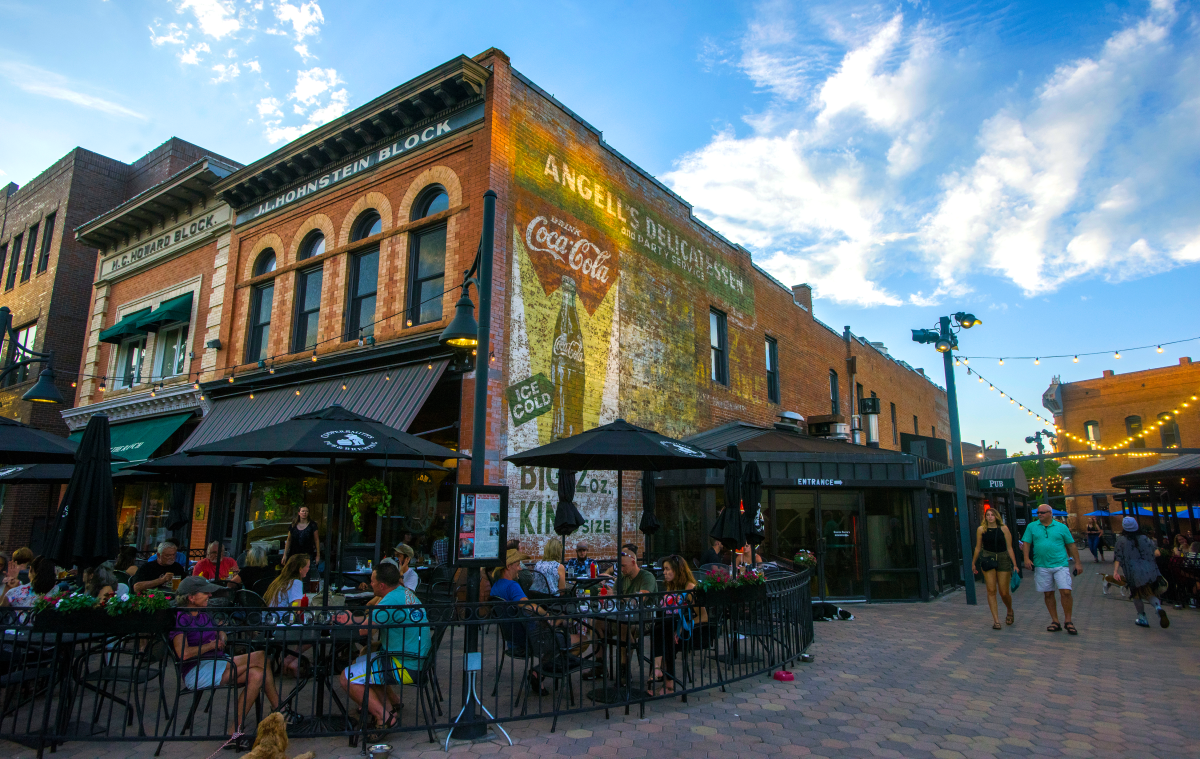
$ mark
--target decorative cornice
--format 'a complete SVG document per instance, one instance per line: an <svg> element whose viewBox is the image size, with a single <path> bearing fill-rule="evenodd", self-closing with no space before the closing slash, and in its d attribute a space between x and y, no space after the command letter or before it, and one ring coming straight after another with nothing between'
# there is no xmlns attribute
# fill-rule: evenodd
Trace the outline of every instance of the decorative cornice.
<svg viewBox="0 0 1200 759"><path fill-rule="evenodd" d="M189 385L182 385L157 390L153 397L147 392L141 392L66 410L61 412L64 421L72 432L84 428L92 415L102 412L109 416L110 422L116 423L198 409L203 417L211 407L207 400L201 400L202 392Z"/></svg>

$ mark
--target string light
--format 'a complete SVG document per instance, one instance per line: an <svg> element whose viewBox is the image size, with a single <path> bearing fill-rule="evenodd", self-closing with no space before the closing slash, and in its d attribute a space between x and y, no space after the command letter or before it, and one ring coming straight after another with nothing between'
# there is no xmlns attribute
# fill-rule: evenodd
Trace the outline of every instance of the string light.
<svg viewBox="0 0 1200 759"><path fill-rule="evenodd" d="M1118 361L1121 357L1120 351L1116 351L1114 354L1114 358Z"/></svg>
<svg viewBox="0 0 1200 759"><path fill-rule="evenodd" d="M1078 355L1075 355L1073 358L1073 362L1076 363L1078 363L1079 359Z"/></svg>
<svg viewBox="0 0 1200 759"><path fill-rule="evenodd" d="M1161 345L1160 345L1156 347L1156 351L1159 353L1163 353L1163 349Z"/></svg>
<svg viewBox="0 0 1200 759"><path fill-rule="evenodd" d="M1035 364L1036 365L1040 365L1040 358L1035 358L1034 362Z"/></svg>
<svg viewBox="0 0 1200 759"><path fill-rule="evenodd" d="M1001 358L999 360L999 365L1002 366L1004 365L1004 360L1005 359Z"/></svg>
<svg viewBox="0 0 1200 759"><path fill-rule="evenodd" d="M249 394L249 399L252 400L255 398L254 394L252 390Z"/></svg>
<svg viewBox="0 0 1200 759"><path fill-rule="evenodd" d="M316 362L318 361L317 354L316 350L314 348L314 350L311 357L311 361L315 363Z"/></svg>
<svg viewBox="0 0 1200 759"><path fill-rule="evenodd" d="M1126 352L1152 349L1162 354L1164 346L1193 342L1200 340L1200 336L1182 339L1126 348ZM1057 354L1044 356L1048 358L1072 358L1073 362L1078 362L1079 356L1098 355L1109 353L1120 354L1120 350L1109 351L1101 350L1075 354ZM1005 357L989 356L975 356L975 358L1004 360L1008 358L1037 360L1041 356L1009 356ZM964 364L969 357L962 357Z"/></svg>
<svg viewBox="0 0 1200 759"><path fill-rule="evenodd" d="M347 389L347 385L345 381L343 381L341 385L341 389L344 391L348 390Z"/></svg>
<svg viewBox="0 0 1200 759"><path fill-rule="evenodd" d="M295 393L296 396L300 396L301 394L301 392L298 388L297 390L296 388Z"/></svg>

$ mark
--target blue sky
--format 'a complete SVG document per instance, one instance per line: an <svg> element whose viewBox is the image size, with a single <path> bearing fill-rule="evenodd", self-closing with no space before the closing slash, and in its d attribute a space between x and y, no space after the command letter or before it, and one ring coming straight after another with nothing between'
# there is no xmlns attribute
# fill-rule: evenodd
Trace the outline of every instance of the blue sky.
<svg viewBox="0 0 1200 759"><path fill-rule="evenodd" d="M1195 4L1165 1L1105 3L516 3L302 2L298 0L78 0L60 3L0 1L6 33L0 47L0 182L24 183L77 144L128 161L175 135L246 162L460 53L472 55L494 45L508 52L516 67L605 132L605 139L695 204L696 215L753 251L757 262L786 283L810 282L816 287L816 315L837 330L847 325L942 381L937 353L910 342L909 328L931 326L942 312L974 311L985 323L961 336L964 355L1007 356L1106 351L1200 336L1194 303L1200 254L1200 21ZM1055 373L1066 381L1162 365L1200 353L1200 341L1113 357L970 363L1020 402L1040 409L1040 395ZM1037 422L960 373L964 437L1019 449Z"/></svg>

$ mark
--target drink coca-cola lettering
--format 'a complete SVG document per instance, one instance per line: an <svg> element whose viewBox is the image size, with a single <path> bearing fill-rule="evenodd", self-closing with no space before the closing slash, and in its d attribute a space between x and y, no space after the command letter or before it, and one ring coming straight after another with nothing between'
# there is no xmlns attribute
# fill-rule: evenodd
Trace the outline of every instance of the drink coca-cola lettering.
<svg viewBox="0 0 1200 759"><path fill-rule="evenodd" d="M604 284L608 283L610 268L607 261L611 258L611 253L603 250L582 236L576 228L565 225L555 228L545 216L537 216L528 223L526 233L526 244L529 250L546 253L556 260L569 266L572 270L580 272L584 276Z"/></svg>
<svg viewBox="0 0 1200 759"><path fill-rule="evenodd" d="M570 276L563 276L560 290L561 306L555 328L551 359L551 381L554 387L554 396L552 416L552 439L560 439L583 432L582 418L585 382L585 368L582 333L576 306L576 282Z"/></svg>

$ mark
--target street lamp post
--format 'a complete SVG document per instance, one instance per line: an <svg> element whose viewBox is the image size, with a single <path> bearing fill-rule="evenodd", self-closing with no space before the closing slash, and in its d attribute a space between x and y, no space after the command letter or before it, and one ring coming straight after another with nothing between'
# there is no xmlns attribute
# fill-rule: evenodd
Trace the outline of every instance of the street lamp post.
<svg viewBox="0 0 1200 759"><path fill-rule="evenodd" d="M935 330L926 329L912 330L912 340L919 343L933 343L937 351L943 355L951 433L951 460L955 482L963 581L968 605L977 605L974 576L971 559L972 553L969 518L965 484L965 473L962 460L961 437L952 353L958 346L957 335L953 327L968 329L981 323L973 314L958 312L953 315L954 324L949 316L939 318L939 328Z"/></svg>
<svg viewBox="0 0 1200 759"><path fill-rule="evenodd" d="M0 307L0 355L4 355L4 364L0 374L0 384L12 373L22 368L37 364L45 364L46 368L42 370L36 383L22 396L21 400L46 403L65 403L64 399L55 384L55 373L52 365L53 357L51 352L37 352L21 344L13 327L12 315L8 306ZM18 358L23 355L29 358ZM8 345L4 346L6 340Z"/></svg>

